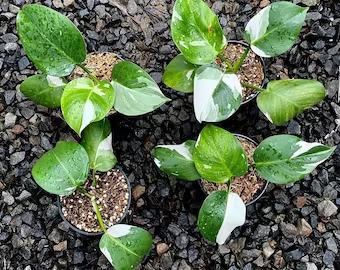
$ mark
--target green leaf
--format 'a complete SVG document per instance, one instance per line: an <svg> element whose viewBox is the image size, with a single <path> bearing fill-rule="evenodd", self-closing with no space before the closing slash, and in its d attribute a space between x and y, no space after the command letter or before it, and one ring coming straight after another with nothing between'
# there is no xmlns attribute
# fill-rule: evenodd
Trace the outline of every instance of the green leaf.
<svg viewBox="0 0 340 270"><path fill-rule="evenodd" d="M50 108L56 108L60 106L62 92L67 82L64 78L61 78L44 74L40 74L38 75L34 75L26 79L20 86L20 91L27 97L36 103Z"/></svg>
<svg viewBox="0 0 340 270"><path fill-rule="evenodd" d="M199 68L196 72L194 80L194 107L196 118L201 124L202 121L211 122L218 122L226 119L233 115L240 106L242 99L242 87L238 78L235 74L224 74L217 66L211 65L206 65Z"/></svg>
<svg viewBox="0 0 340 270"><path fill-rule="evenodd" d="M199 136L197 141L195 150L193 154L193 157L196 168L200 175L206 180L217 183L225 183L233 177L241 176L245 174L248 167L246 155L239 141L234 135L223 129L209 124L208 126L204 127Z"/></svg>
<svg viewBox="0 0 340 270"><path fill-rule="evenodd" d="M90 162L90 168L103 172L108 171L114 167L117 162L117 160L113 152L112 143L112 134L109 119L105 118L102 120L91 124L85 128L82 134L82 138L81 145L84 147L88 154Z"/></svg>
<svg viewBox="0 0 340 270"><path fill-rule="evenodd" d="M116 94L116 99L114 105L115 110L127 116L135 116L148 113L160 107L160 106L171 99L165 97L152 77L137 65L128 61L122 61L116 64L112 70L112 82L111 82Z"/></svg>
<svg viewBox="0 0 340 270"><path fill-rule="evenodd" d="M224 191L216 191L208 196L203 203L200 209L198 219L198 227L202 235L211 242L215 242L222 246L233 230L237 227L243 225L246 219L246 207L243 201L236 193Z"/></svg>
<svg viewBox="0 0 340 270"><path fill-rule="evenodd" d="M268 138L261 142L255 151L254 156L257 171L260 175L262 177L268 181L278 184L285 184L294 182L303 178L314 170L317 166L323 162L335 151L336 147L331 147L325 146L319 143L308 143L295 136L287 135L277 135Z"/></svg>
<svg viewBox="0 0 340 270"><path fill-rule="evenodd" d="M114 104L115 94L110 82L104 80L95 85L91 79L83 77L74 80L68 83L65 88L61 100L61 106L64 117L66 121L74 131L75 130L80 136L83 130L92 122L98 121L104 118L108 113Z"/></svg>
<svg viewBox="0 0 340 270"><path fill-rule="evenodd" d="M223 52L227 43L221 27L218 18L202 0L177 0L174 5L172 18L171 21L171 30L173 41L189 62L199 65L210 64L215 60L219 53Z"/></svg>
<svg viewBox="0 0 340 270"><path fill-rule="evenodd" d="M263 112L270 122L276 125L282 125L286 122L302 112L306 109L320 102L325 97L326 93L324 86L318 81L297 79L298 80L288 80L272 81L268 83L267 90L260 93L257 98L257 102L259 109Z"/></svg>
<svg viewBox="0 0 340 270"><path fill-rule="evenodd" d="M188 93L193 92L194 88L194 82L195 72L199 66L192 64L186 60L184 56L181 54L175 57L168 65L165 70L163 77L163 82L169 87L179 91Z"/></svg>
<svg viewBox="0 0 340 270"><path fill-rule="evenodd" d="M295 42L300 32L304 22L308 8L303 8L289 2L281 1L271 4L262 10L247 23L245 30L245 38L251 45L253 51L260 56L267 57L277 56L289 50Z"/></svg>
<svg viewBox="0 0 340 270"><path fill-rule="evenodd" d="M47 74L60 77L68 75L72 72L76 64L83 62L86 57L86 46L82 35L72 22L68 18L53 10L42 5L34 4L24 6L17 16L17 29L21 42L26 53L33 63L42 71Z"/></svg>
<svg viewBox="0 0 340 270"><path fill-rule="evenodd" d="M42 156L33 167L32 174L34 179L40 187L50 193L60 195L68 195L74 192L77 187L85 183L87 179L89 170L89 161L88 156L84 148L80 145L74 142L59 141L57 145Z"/></svg>
<svg viewBox="0 0 340 270"><path fill-rule="evenodd" d="M196 142L192 140L189 140L184 143L180 145L158 145L154 150L154 161L159 168L164 172L177 177L178 178L187 180L191 181L200 179L201 178L196 169L195 166L192 155Z"/></svg>
<svg viewBox="0 0 340 270"><path fill-rule="evenodd" d="M102 237L99 244L100 249L105 256L114 267L117 270L128 270L133 269L140 264L143 259L149 252L152 246L152 238L150 234L144 229L133 226L121 224L117 224L109 228L105 234Z"/></svg>

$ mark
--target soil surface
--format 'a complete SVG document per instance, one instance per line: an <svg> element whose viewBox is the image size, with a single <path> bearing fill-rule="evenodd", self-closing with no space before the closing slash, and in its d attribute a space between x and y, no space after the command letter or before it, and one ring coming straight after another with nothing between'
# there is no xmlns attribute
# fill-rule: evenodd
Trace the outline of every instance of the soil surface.
<svg viewBox="0 0 340 270"><path fill-rule="evenodd" d="M247 208L247 221L243 226L236 229L224 245L219 246L204 240L198 231L196 224L198 211L205 197L197 182L180 181L159 171L153 161L151 150L158 144L173 144L196 138L203 126L195 120L192 95L172 91L161 84L162 73L165 67L178 53L171 38L169 25L173 1L159 0L144 1L140 0L119 1L113 0L47 0L42 2L68 16L85 36L88 52L101 51L114 52L146 69L161 87L163 92L172 100L155 111L141 117L127 117L116 114L110 118L114 135L114 151L133 188L132 214L128 223L144 227L153 235L154 247L139 269L152 270L166 269L177 270L204 269L208 270L293 269L340 269L338 250L340 246L339 182L340 178L340 149L339 145L333 156L303 180L286 186L270 185L262 198ZM35 105L19 92L19 85L26 77L36 73L36 68L30 63L21 46L15 28L15 17L19 10L28 0L2 0L0 4L0 245L0 268L17 270L64 269L78 270L113 269L98 248L99 237L85 237L77 234L68 228L59 215L55 197L44 192L33 182L30 169L40 156L55 145L58 140L72 140L73 134L54 111ZM296 43L290 51L279 57L267 59L268 79L299 78L317 79L326 85L328 95L323 102L295 118L282 127L275 127L266 120L253 101L242 107L232 118L218 124L230 131L261 140L271 135L286 133L296 135L310 142L316 141L330 145L338 145L340 141L339 127L340 111L338 100L340 53L339 25L340 21L340 5L334 1L293 0L295 3L311 5L306 22ZM224 31L230 39L241 40L245 25L248 19L271 1L265 0L237 0L223 1L217 0L207 2L218 15Z"/></svg>

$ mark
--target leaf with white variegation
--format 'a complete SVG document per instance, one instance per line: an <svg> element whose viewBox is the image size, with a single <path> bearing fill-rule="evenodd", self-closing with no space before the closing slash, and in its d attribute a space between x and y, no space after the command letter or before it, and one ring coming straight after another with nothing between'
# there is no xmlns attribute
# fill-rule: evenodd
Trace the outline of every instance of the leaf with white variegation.
<svg viewBox="0 0 340 270"><path fill-rule="evenodd" d="M178 91L189 93L194 91L194 83L195 71L200 67L187 61L182 54L178 55L169 63L164 72L163 79L164 84Z"/></svg>
<svg viewBox="0 0 340 270"><path fill-rule="evenodd" d="M122 61L116 64L112 70L112 81L111 83L115 91L116 97L114 105L115 110L125 115L134 116L145 114L150 112L156 109L166 102L171 100L165 97L152 77L136 64L128 61Z"/></svg>
<svg viewBox="0 0 340 270"><path fill-rule="evenodd" d="M194 108L196 119L201 123L202 121L211 122L218 122L226 119L233 115L240 106L242 99L242 87L238 78L235 74L224 74L216 65L206 65L201 67L196 71L194 79Z"/></svg>
<svg viewBox="0 0 340 270"><path fill-rule="evenodd" d="M112 134L109 119L105 118L102 120L91 124L85 128L82 134L82 138L81 145L84 147L88 154L90 162L90 168L103 172L105 172L113 168L117 161L117 160L113 152L112 143Z"/></svg>
<svg viewBox="0 0 340 270"><path fill-rule="evenodd" d="M149 232L141 228L133 226L121 224L117 224L109 228L101 238L99 245L101 251L109 261L113 265L116 270L124 270L133 269L140 264L143 259L149 252L152 246L152 238Z"/></svg>
<svg viewBox="0 0 340 270"><path fill-rule="evenodd" d="M20 40L27 55L40 70L47 74L60 77L68 75L72 72L76 64L82 63L86 57L86 46L83 38L80 32L74 24L66 17L60 13L42 5L34 4L30 4L23 7L17 16L16 24Z"/></svg>
<svg viewBox="0 0 340 270"><path fill-rule="evenodd" d="M183 54L188 61L194 64L200 65L212 63L216 58L224 49L227 43L221 27L218 18L202 0L177 0L174 5L171 23L171 31L173 40L178 48Z"/></svg>
<svg viewBox="0 0 340 270"><path fill-rule="evenodd" d="M91 79L83 77L74 80L68 83L65 88L61 100L61 106L64 117L66 121L74 131L75 130L80 136L81 133L90 123L98 121L104 118L108 113L114 104L115 94L111 84L104 80L95 85Z"/></svg>
<svg viewBox="0 0 340 270"><path fill-rule="evenodd" d="M292 47L300 32L304 22L308 8L303 8L289 2L282 1L273 3L262 10L249 21L245 29L245 38L250 44L253 51L260 56L265 57L270 57L277 56L287 51Z"/></svg>
<svg viewBox="0 0 340 270"><path fill-rule="evenodd" d="M196 141L189 140L184 143L180 145L158 145L154 150L154 161L159 168L164 172L177 177L178 178L187 180L191 181L200 179L201 178L195 167L192 155Z"/></svg>
<svg viewBox="0 0 340 270"><path fill-rule="evenodd" d="M310 173L320 164L330 157L337 147L330 147L317 143L310 143L303 141L299 138L291 135L276 135L266 139L260 143L254 153L254 160L256 164L256 169L260 176L270 182L278 184L286 184L294 182L303 178Z"/></svg>
<svg viewBox="0 0 340 270"><path fill-rule="evenodd" d="M23 83L21 83L20 87L20 91L27 97L36 103L50 108L56 108L60 106L61 98L64 88L67 82L64 78L61 78L45 74L37 74L39 75L34 75L25 79Z"/></svg>
<svg viewBox="0 0 340 270"><path fill-rule="evenodd" d="M265 115L269 121L276 125L282 125L305 110L320 102L325 97L326 93L324 86L319 81L309 80L297 79L295 80L282 80L269 82L266 90L260 93L257 98L257 104L259 108Z"/></svg>
<svg viewBox="0 0 340 270"><path fill-rule="evenodd" d="M197 170L202 177L210 182L221 183L227 182L229 180L233 177L241 176L246 173L248 166L246 155L238 139L234 135L223 129L209 124L208 126L204 127L199 136L196 145L193 155L194 162Z"/></svg>
<svg viewBox="0 0 340 270"><path fill-rule="evenodd" d="M211 194L206 198L201 207L199 212L198 221L198 227L202 235L207 239L212 242L216 242L220 245L223 245L233 230L237 227L243 225L246 219L246 207L243 201L237 194L232 192L228 193L229 192L222 190L224 191L217 191Z"/></svg>
<svg viewBox="0 0 340 270"><path fill-rule="evenodd" d="M59 141L55 147L44 154L36 163L33 167L32 172L33 177L37 184L49 193L60 195L68 195L74 192L78 186L84 184L87 179L89 170L89 161L87 153L83 147L75 142L71 142Z"/></svg>

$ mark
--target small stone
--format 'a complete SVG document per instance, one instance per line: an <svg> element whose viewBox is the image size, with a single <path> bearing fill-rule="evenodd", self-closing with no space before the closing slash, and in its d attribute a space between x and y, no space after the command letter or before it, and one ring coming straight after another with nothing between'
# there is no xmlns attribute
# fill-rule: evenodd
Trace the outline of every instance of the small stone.
<svg viewBox="0 0 340 270"><path fill-rule="evenodd" d="M11 205L14 204L15 200L13 196L9 193L5 191L3 191L2 194L3 200L7 205Z"/></svg>
<svg viewBox="0 0 340 270"><path fill-rule="evenodd" d="M10 42L12 43L7 43L4 47L5 51L9 53L9 54L13 54L18 48L19 47L17 43Z"/></svg>
<svg viewBox="0 0 340 270"><path fill-rule="evenodd" d="M13 133L17 135L21 134L24 130L24 128L20 125L15 125L11 130Z"/></svg>
<svg viewBox="0 0 340 270"><path fill-rule="evenodd" d="M17 152L13 153L10 157L10 164L14 166L15 165L19 164L21 162L25 159L25 152L23 151L19 152Z"/></svg>
<svg viewBox="0 0 340 270"><path fill-rule="evenodd" d="M67 241L63 241L58 244L53 246L53 250L56 251L62 251L67 250Z"/></svg>
<svg viewBox="0 0 340 270"><path fill-rule="evenodd" d="M180 234L180 235L176 237L175 243L176 245L179 249L183 249L187 247L189 243L189 238L187 234L183 233Z"/></svg>
<svg viewBox="0 0 340 270"><path fill-rule="evenodd" d="M270 226L261 225L260 223L256 229L254 233L254 237L256 237L258 239L262 239L268 237L270 232L271 231Z"/></svg>
<svg viewBox="0 0 340 270"><path fill-rule="evenodd" d="M21 71L25 69L29 64L29 61L27 57L25 56L21 58L18 63L19 69Z"/></svg>
<svg viewBox="0 0 340 270"><path fill-rule="evenodd" d="M23 117L28 120L29 119L35 114L35 111L29 108L25 107L26 108L22 108L21 111L20 111Z"/></svg>
<svg viewBox="0 0 340 270"><path fill-rule="evenodd" d="M293 119L293 120L290 121L287 128L288 134L295 135L300 135L301 133L301 127L299 123Z"/></svg>
<svg viewBox="0 0 340 270"><path fill-rule="evenodd" d="M32 194L26 190L23 190L20 195L16 198L17 200L22 201L26 200L32 196Z"/></svg>
<svg viewBox="0 0 340 270"><path fill-rule="evenodd" d="M18 41L18 37L12 33L7 33L2 36L1 37L2 40L6 43L12 43L10 42L14 43Z"/></svg>
<svg viewBox="0 0 340 270"><path fill-rule="evenodd" d="M295 249L295 250L290 251L284 254L284 256L287 262L288 261L300 261L300 259L304 256L303 252L299 249Z"/></svg>
<svg viewBox="0 0 340 270"><path fill-rule="evenodd" d="M14 126L17 118L17 116L9 112L9 114L8 112L5 116L5 125L4 123L5 128L10 128Z"/></svg>
<svg viewBox="0 0 340 270"><path fill-rule="evenodd" d="M64 6L68 7L69 6L73 5L74 4L74 0L64 0Z"/></svg>
<svg viewBox="0 0 340 270"><path fill-rule="evenodd" d="M311 7L309 6L314 6L320 4L320 0L302 0L302 3L305 4L305 5Z"/></svg>
<svg viewBox="0 0 340 270"><path fill-rule="evenodd" d="M299 208L303 208L305 205L307 201L307 198L303 196L299 196L298 198L297 196L296 206Z"/></svg>
<svg viewBox="0 0 340 270"><path fill-rule="evenodd" d="M280 228L285 237L291 239L291 238L295 238L298 234L298 230L297 229L293 224L283 222L280 224Z"/></svg>
<svg viewBox="0 0 340 270"><path fill-rule="evenodd" d="M61 0L53 0L52 2L55 7L58 8L63 8L64 6Z"/></svg>
<svg viewBox="0 0 340 270"><path fill-rule="evenodd" d="M146 190L145 186L137 185L139 186L134 187L132 193L134 200L136 201L144 194Z"/></svg>
<svg viewBox="0 0 340 270"><path fill-rule="evenodd" d="M170 269L173 264L173 262L170 252L166 252L168 253L165 253L161 256L160 261L161 269Z"/></svg>
<svg viewBox="0 0 340 270"><path fill-rule="evenodd" d="M336 214L338 209L336 205L331 201L329 200L324 200L318 204L318 212L319 216L323 217L328 218Z"/></svg>
<svg viewBox="0 0 340 270"><path fill-rule="evenodd" d="M265 259L267 259L274 254L275 251L271 246L269 242L265 242L262 247L263 247L263 253L265 257Z"/></svg>
<svg viewBox="0 0 340 270"><path fill-rule="evenodd" d="M305 270L318 270L317 266L313 263L307 262L306 265L307 269Z"/></svg>
<svg viewBox="0 0 340 270"><path fill-rule="evenodd" d="M127 4L127 12L132 16L136 15L138 11L138 7L135 1L133 0L129 0Z"/></svg>
<svg viewBox="0 0 340 270"><path fill-rule="evenodd" d="M308 237L312 232L312 228L311 226L304 218L298 220L297 227L299 235L306 237Z"/></svg>
<svg viewBox="0 0 340 270"><path fill-rule="evenodd" d="M75 251L73 255L73 263L75 264L79 264L83 263L84 259L84 253L81 251Z"/></svg>
<svg viewBox="0 0 340 270"><path fill-rule="evenodd" d="M158 243L156 247L157 254L160 256L165 253L169 250L169 246L165 243Z"/></svg>
<svg viewBox="0 0 340 270"><path fill-rule="evenodd" d="M199 255L199 251L196 249L189 249L188 254L188 258L190 263L194 262L198 257Z"/></svg>
<svg viewBox="0 0 340 270"><path fill-rule="evenodd" d="M16 91L12 90L8 90L6 91L5 92L5 101L7 105L10 105L14 100L15 99Z"/></svg>
<svg viewBox="0 0 340 270"><path fill-rule="evenodd" d="M328 250L327 249L323 257L323 263L327 266L329 266L333 267L334 263L333 265L335 258L335 254L332 252Z"/></svg>
<svg viewBox="0 0 340 270"><path fill-rule="evenodd" d="M262 0L260 3L260 8L263 8L269 5L270 3L270 1L268 0Z"/></svg>
<svg viewBox="0 0 340 270"><path fill-rule="evenodd" d="M53 242L57 244L60 243L62 237L58 229L53 229L51 233L48 235L48 239Z"/></svg>
<svg viewBox="0 0 340 270"><path fill-rule="evenodd" d="M326 243L327 249L335 253L336 255L338 252L338 248L336 243L333 237L329 238L326 241Z"/></svg>

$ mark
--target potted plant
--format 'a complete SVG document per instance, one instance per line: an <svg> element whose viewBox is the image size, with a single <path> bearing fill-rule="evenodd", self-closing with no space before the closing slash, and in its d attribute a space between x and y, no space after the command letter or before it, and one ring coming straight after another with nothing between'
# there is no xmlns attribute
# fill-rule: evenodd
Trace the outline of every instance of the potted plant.
<svg viewBox="0 0 340 270"><path fill-rule="evenodd" d="M223 244L235 227L242 225L245 221L246 213L246 207L245 203L255 199L250 196L259 196L265 187L264 180L277 184L285 184L292 183L303 178L329 157L334 152L336 147L330 147L317 143L308 143L295 136L289 135L276 135L265 139L254 149L249 142L248 138L238 135L236 136L221 128L209 124L201 131L196 142L191 140L179 145L157 145L154 150L154 160L157 166L164 172L182 179L190 181L203 179L209 183L221 185L222 189L215 185L215 192L210 191L210 195L206 198L201 207L198 218L198 227L201 233L206 239L219 244ZM245 195L243 189L247 189ZM258 184L258 188L253 186Z"/></svg>
<svg viewBox="0 0 340 270"><path fill-rule="evenodd" d="M26 6L17 14L17 30L23 47L30 60L44 73L31 76L21 84L20 89L23 94L37 103L47 107L54 108L61 106L63 117L73 130L80 136L83 130L91 123L101 120L112 110L130 116L141 115L154 110L169 100L164 96L151 76L138 66L128 61L124 61L113 54L107 53L89 54L86 59L86 45L81 34L74 24L66 17L59 13L42 5L32 4ZM74 68L78 67L73 74Z"/></svg>
<svg viewBox="0 0 340 270"><path fill-rule="evenodd" d="M163 77L163 82L168 86L176 90L189 93L193 91L195 117L200 122L217 122L227 119L237 111L241 104L257 96L257 104L259 108L269 121L276 125L281 125L305 110L321 101L325 96L325 90L322 84L314 80L294 79L269 81L265 90L263 83L265 76L260 57L272 57L277 56L289 50L297 38L303 25L308 8L304 8L289 2L281 1L273 3L263 9L249 21L245 28L244 37L247 43L228 43L219 22L218 18L202 0L177 0L174 5L171 23L171 34L174 42L181 53L172 60L166 68Z"/></svg>
<svg viewBox="0 0 340 270"><path fill-rule="evenodd" d="M110 124L106 118L100 121L90 124L83 132L83 138L80 144L73 142L59 141L55 147L43 155L34 165L32 171L33 177L39 186L48 192L60 196L59 202L63 219L78 232L87 235L102 235L99 245L100 249L113 266L118 270L132 269L137 266L152 247L152 239L150 233L139 227L121 224L128 210L131 198L130 184L125 174L119 169L113 168L117 161L112 149L112 136Z"/></svg>

